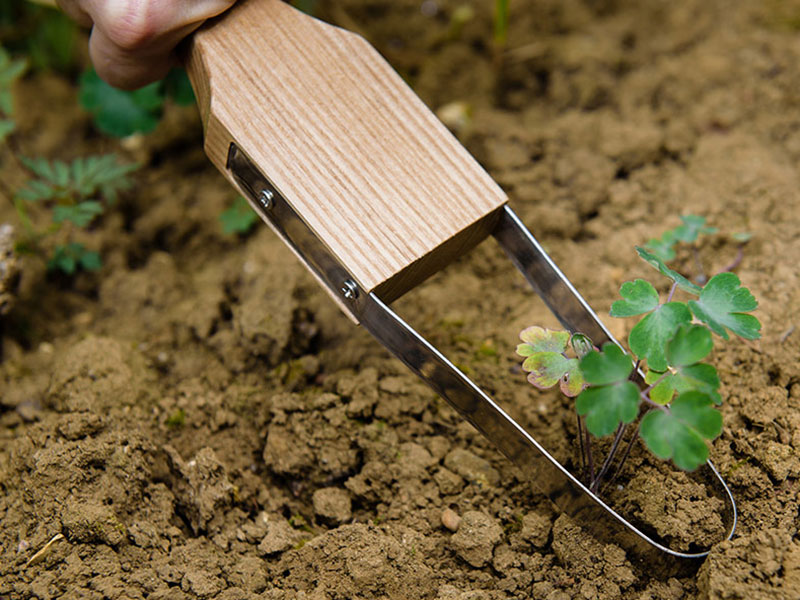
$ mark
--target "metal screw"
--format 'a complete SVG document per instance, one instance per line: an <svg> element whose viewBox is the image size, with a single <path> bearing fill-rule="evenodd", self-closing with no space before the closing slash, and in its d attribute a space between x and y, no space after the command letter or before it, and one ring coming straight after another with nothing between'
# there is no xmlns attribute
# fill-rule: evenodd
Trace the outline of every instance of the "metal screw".
<svg viewBox="0 0 800 600"><path fill-rule="evenodd" d="M265 188L261 192L258 199L261 206L265 209L271 209L274 196L274 192Z"/></svg>
<svg viewBox="0 0 800 600"><path fill-rule="evenodd" d="M358 286L353 280L349 279L344 281L340 290L344 298L348 300L352 301L358 298Z"/></svg>

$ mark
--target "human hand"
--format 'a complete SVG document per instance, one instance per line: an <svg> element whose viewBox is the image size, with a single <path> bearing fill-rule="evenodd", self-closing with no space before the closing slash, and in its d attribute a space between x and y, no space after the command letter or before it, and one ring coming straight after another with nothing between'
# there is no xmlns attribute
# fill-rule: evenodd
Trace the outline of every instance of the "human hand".
<svg viewBox="0 0 800 600"><path fill-rule="evenodd" d="M63 11L79 23L92 28L89 45L90 55L98 75L112 85L126 89L133 89L163 78L175 62L173 52L177 44L206 20L227 10L236 0L56 0Z"/></svg>

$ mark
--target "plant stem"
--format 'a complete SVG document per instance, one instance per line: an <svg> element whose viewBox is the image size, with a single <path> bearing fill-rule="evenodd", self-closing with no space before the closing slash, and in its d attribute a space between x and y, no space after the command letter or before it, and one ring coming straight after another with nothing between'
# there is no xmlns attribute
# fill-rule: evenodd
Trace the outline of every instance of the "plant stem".
<svg viewBox="0 0 800 600"><path fill-rule="evenodd" d="M723 268L720 273L733 271L737 267L741 264L744 254L743 249L745 244L739 244L737 248L737 254L733 261Z"/></svg>
<svg viewBox="0 0 800 600"><path fill-rule="evenodd" d="M586 471L586 467L587 463L583 437L583 433L582 420L580 416L576 414L578 436L581 458L581 472L585 478L587 474Z"/></svg>
<svg viewBox="0 0 800 600"><path fill-rule="evenodd" d="M671 288L666 301L667 303L671 301L674 295L678 285L677 282L674 282Z"/></svg>
<svg viewBox="0 0 800 600"><path fill-rule="evenodd" d="M617 452L620 443L624 435L627 425L621 423L618 427L616 433L611 449L605 459L597 476L592 483L590 487L590 490L596 493L603 478L607 472Z"/></svg>
<svg viewBox="0 0 800 600"><path fill-rule="evenodd" d="M595 472L590 438L588 428L584 428L584 433L585 439L584 443L587 450L587 458L589 475L586 479L589 483L591 487L591 483L595 480Z"/></svg>
<svg viewBox="0 0 800 600"><path fill-rule="evenodd" d="M621 472L623 467L629 456L632 448L635 442L638 438L639 430L639 426L638 424L633 434L626 447L621 459L616 468L612 476L608 480L603 489L605 489L615 481Z"/></svg>

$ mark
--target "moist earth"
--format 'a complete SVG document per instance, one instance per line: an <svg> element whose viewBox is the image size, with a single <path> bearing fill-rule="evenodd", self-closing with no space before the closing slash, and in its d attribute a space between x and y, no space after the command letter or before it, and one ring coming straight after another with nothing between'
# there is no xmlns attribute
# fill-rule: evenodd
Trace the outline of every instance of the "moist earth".
<svg viewBox="0 0 800 600"><path fill-rule="evenodd" d="M135 187L86 239L104 255L103 271L66 279L46 274L43 265L2 245L0 299L2 346L0 417L0 598L290 599L421 598L442 600L525 599L792 599L800 597L798 514L800 463L800 285L796 261L800 253L800 47L797 43L800 2L513 0L507 50L493 48L491 3L350 1L318 4L323 17L365 35L440 115L509 194L513 207L599 313L606 314L622 282L655 273L636 257L632 247L679 224L679 214L699 213L724 232L752 232L737 273L759 300L762 340L719 344L712 357L721 376L725 430L710 452L739 504L739 524L733 540L725 541L724 501L700 479L658 462L638 445L608 495L615 507L680 550L711 545L709 558L673 574L634 559L612 540L597 540L577 521L563 515L459 416L342 314L267 227L239 237L222 235L218 216L236 196L202 154L201 129L195 110L171 107L155 134L116 142L97 136L76 103L74 83L58 75L32 74L15 88L20 117L16 142L25 155L67 159L108 150L142 163ZM493 243L487 242L397 302L395 308L478 382L564 464L577 467L575 421L569 400L528 386L514 353L519 330L556 323ZM735 260L737 245L718 235L701 245L702 268L711 274ZM1 178L13 189L21 176L3 159ZM607 318L612 333L624 339L631 324ZM2 203L0 221L17 226L12 205Z"/></svg>

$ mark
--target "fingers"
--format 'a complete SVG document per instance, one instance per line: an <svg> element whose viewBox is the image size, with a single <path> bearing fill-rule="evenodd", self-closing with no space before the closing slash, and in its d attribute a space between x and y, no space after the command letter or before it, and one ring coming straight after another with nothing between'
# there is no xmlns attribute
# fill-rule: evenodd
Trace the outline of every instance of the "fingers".
<svg viewBox="0 0 800 600"><path fill-rule="evenodd" d="M178 43L206 20L223 12L233 4L235 0L60 0L61 5L68 14L90 19L93 25L90 41L90 56L100 77L117 87L132 89L162 78L174 63L173 50Z"/></svg>
<svg viewBox="0 0 800 600"><path fill-rule="evenodd" d="M80 6L79 0L57 0L57 4L62 11L73 20L80 25L86 27L90 27L92 24L92 19Z"/></svg>

